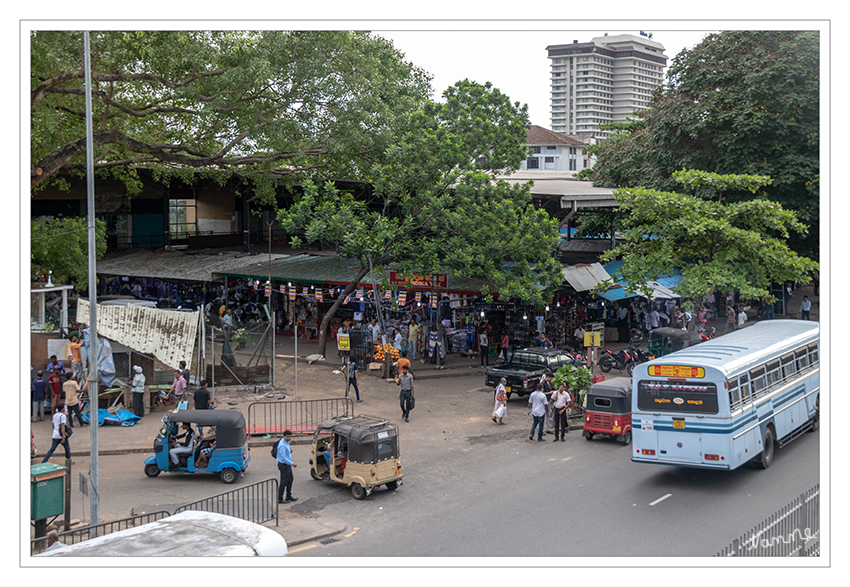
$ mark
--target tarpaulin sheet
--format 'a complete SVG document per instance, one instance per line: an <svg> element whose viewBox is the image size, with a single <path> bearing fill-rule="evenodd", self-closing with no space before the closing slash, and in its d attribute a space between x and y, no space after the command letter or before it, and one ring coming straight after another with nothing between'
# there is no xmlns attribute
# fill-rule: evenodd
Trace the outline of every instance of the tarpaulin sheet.
<svg viewBox="0 0 850 587"><path fill-rule="evenodd" d="M97 371L98 375L98 380L107 387L111 387L114 380L116 371L112 354L112 348L110 343L107 339L98 336L98 367ZM82 330L84 341L84 345L87 356L92 356L90 349L90 329L86 328Z"/></svg>
<svg viewBox="0 0 850 587"><path fill-rule="evenodd" d="M107 425L116 425L128 427L136 424L141 419L129 410L118 410L116 414L109 413L106 409L98 409L98 426ZM83 421L90 424L90 413L84 413L82 416Z"/></svg>

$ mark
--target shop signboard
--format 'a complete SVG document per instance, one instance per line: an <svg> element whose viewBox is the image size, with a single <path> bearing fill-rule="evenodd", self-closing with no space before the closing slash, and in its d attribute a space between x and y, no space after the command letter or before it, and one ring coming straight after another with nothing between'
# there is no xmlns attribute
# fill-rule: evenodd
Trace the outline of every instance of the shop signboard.
<svg viewBox="0 0 850 587"><path fill-rule="evenodd" d="M350 338L348 334L340 334L337 338L338 346L338 350L343 351L351 351Z"/></svg>
<svg viewBox="0 0 850 587"><path fill-rule="evenodd" d="M399 286L404 286L410 288L447 288L447 274L415 274L408 278L403 277L400 273L394 271L390 271L390 283Z"/></svg>
<svg viewBox="0 0 850 587"><path fill-rule="evenodd" d="M584 337L584 347L597 347L601 346L601 332L585 332Z"/></svg>

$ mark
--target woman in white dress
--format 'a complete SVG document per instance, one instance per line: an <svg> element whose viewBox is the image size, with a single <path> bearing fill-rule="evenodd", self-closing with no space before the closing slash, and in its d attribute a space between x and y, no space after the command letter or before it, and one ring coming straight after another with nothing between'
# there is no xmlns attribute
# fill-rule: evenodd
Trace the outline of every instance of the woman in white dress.
<svg viewBox="0 0 850 587"><path fill-rule="evenodd" d="M500 424L504 424L503 419L506 413L507 396L506 387L505 389L506 378L502 378L499 384L496 388L495 395L495 403L494 410L492 414L492 420Z"/></svg>

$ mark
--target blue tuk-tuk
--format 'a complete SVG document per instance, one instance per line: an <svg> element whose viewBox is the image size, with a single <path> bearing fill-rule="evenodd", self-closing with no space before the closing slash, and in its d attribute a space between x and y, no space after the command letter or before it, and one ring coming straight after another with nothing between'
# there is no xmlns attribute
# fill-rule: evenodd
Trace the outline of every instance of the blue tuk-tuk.
<svg viewBox="0 0 850 587"><path fill-rule="evenodd" d="M250 458L245 418L241 412L233 410L178 410L166 414L162 419L163 425L154 442L154 455L145 460L144 473L150 477L156 477L161 472L170 472L186 474L205 473L218 474L224 483L229 484L235 481L238 473L243 473L247 468ZM192 452L179 455L177 466L170 462L169 450L177 446L176 439L180 431L180 424L195 425L195 439ZM198 434L197 426L205 430L203 435Z"/></svg>

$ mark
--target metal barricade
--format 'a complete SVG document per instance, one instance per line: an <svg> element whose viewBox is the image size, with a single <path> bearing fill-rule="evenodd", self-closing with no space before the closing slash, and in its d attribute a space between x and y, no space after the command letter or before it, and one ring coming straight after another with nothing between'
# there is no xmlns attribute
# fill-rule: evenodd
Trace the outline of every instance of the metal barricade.
<svg viewBox="0 0 850 587"><path fill-rule="evenodd" d="M759 556L820 556L819 539L819 484L798 497L793 501L734 541L716 555L725 557L742 556L754 557Z"/></svg>
<svg viewBox="0 0 850 587"><path fill-rule="evenodd" d="M247 416L248 437L260 435L273 435L282 436L283 432L288 429L296 436L312 435L323 421L337 416L354 414L354 405L351 398L335 398L331 399L257 402L249 404Z"/></svg>
<svg viewBox="0 0 850 587"><path fill-rule="evenodd" d="M277 502L278 496L278 479L272 478L258 482L197 501L182 505L175 510L174 514L189 510L203 511L227 515L259 524L275 519L275 526L279 525Z"/></svg>
<svg viewBox="0 0 850 587"><path fill-rule="evenodd" d="M107 535L113 532L135 527L165 518L170 515L168 511L158 511L112 521L59 533L59 541L66 545L70 545L88 540L95 537ZM36 554L43 551L46 546L46 537L31 539L31 553Z"/></svg>

